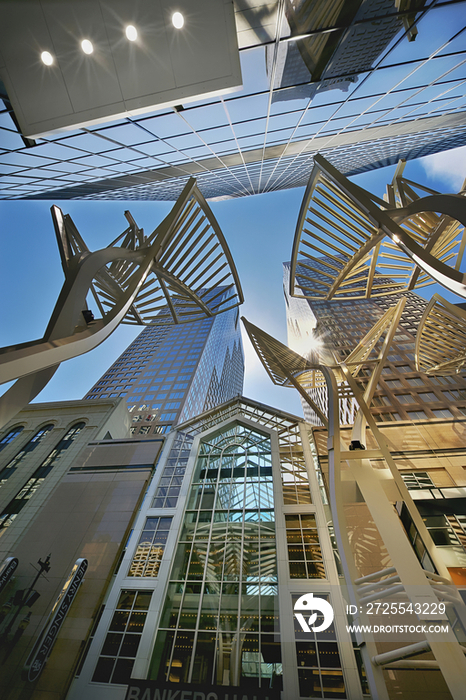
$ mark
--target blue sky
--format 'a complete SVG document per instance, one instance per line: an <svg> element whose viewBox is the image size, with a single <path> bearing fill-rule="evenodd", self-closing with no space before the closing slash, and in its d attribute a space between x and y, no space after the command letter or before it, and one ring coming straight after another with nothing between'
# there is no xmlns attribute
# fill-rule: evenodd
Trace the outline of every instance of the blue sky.
<svg viewBox="0 0 466 700"><path fill-rule="evenodd" d="M173 205L168 202L128 202L78 201L54 202L0 201L2 251L0 287L4 301L0 334L0 347L42 337L64 280L49 208L53 202L71 215L90 249L94 250L105 246L126 228L124 210L129 209L138 223L148 234L158 225ZM304 192L302 188L210 203L231 249L242 283L245 301L240 314L286 343L286 325L282 286L282 262L289 259L299 209ZM63 364L49 384L36 400L49 401L80 399L140 331L132 327L121 326L108 340L92 352ZM466 147L408 162L404 176L444 192L459 190L466 175ZM293 390L274 387L263 370L249 343L245 340L246 365L245 396L296 414L302 414L299 398ZM395 165L358 176L355 182L382 196L387 182L392 180ZM435 290L431 287L422 292L428 297Z"/></svg>

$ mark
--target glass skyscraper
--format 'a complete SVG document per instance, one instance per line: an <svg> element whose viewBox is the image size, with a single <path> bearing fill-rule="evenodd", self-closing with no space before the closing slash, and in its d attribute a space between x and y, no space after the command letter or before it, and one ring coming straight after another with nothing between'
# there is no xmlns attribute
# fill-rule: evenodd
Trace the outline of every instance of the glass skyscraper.
<svg viewBox="0 0 466 700"><path fill-rule="evenodd" d="M175 425L243 393L244 359L239 323L239 311L235 308L212 318L178 325L157 323L147 326L120 356L85 396L86 399L125 398L133 423L131 430L132 434L139 437L168 432Z"/></svg>

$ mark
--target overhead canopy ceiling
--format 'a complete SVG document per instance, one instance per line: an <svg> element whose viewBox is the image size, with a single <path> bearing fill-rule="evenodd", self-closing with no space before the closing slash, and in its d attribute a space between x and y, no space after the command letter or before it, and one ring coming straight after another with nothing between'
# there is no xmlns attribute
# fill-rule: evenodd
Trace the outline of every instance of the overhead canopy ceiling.
<svg viewBox="0 0 466 700"><path fill-rule="evenodd" d="M191 175L197 178L199 188L206 198L229 198L306 185L312 171L314 154L320 153L346 176L451 149L464 145L466 136L466 35L460 20L466 12L466 0L445 0L431 4L415 0L401 10L394 0L307 0L229 0L234 10L244 88L214 97L208 92L193 101L172 91L168 104L155 106L135 117L136 108L120 117L99 118L99 123L49 132L34 140L26 137L11 99L3 87L0 61L0 199L75 199L176 200ZM185 31L189 25L188 6L210 28L209 3L192 0L179 1L178 8L186 7ZM0 51L4 44L6 7L26 7L25 0L0 0ZM219 34L208 28L202 39L210 57ZM72 0L30 0L30 6L68 6ZM131 50L136 47L123 36L123 13L118 26L119 41ZM176 1L151 0L150 5L174 10ZM143 8L143 3L124 0L124 9ZM351 16L333 18L339 7ZM84 57L78 44L80 60L96 57L97 51ZM295 14L305 20L295 31ZM309 56L316 58L316 68L309 64ZM167 35L174 32L172 25L166 25ZM80 7L88 5L90 0L81 0ZM105 85L106 72L99 73Z"/></svg>
<svg viewBox="0 0 466 700"><path fill-rule="evenodd" d="M169 0L29 0L13 0L0 2L0 73L24 136L35 138L60 129L69 129L151 111L158 107L189 102L197 98L227 93L242 86L233 4L230 0L180 0L175 4ZM175 10L183 15L184 27L176 28L171 20ZM136 29L137 36L134 41L127 38L125 31L129 24ZM91 42L93 51L89 55L80 47L83 40ZM45 51L50 54L51 65L46 65L40 57Z"/></svg>

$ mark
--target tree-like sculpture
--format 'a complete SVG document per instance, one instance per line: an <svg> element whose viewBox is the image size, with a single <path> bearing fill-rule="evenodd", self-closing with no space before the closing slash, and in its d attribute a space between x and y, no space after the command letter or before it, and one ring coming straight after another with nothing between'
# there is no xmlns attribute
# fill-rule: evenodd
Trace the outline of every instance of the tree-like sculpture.
<svg viewBox="0 0 466 700"><path fill-rule="evenodd" d="M403 162L399 165L385 201L351 182L321 156L317 155L300 211L293 247L290 275L290 295L312 299L353 298L357 299L384 296L413 289L436 282L466 299L466 276L459 270L465 247L466 202L464 189L460 194L441 194L402 178Z"/></svg>
<svg viewBox="0 0 466 700"><path fill-rule="evenodd" d="M241 287L232 257L216 219L196 185L196 181L191 177L169 215L147 238L129 213L125 212L130 227L107 247L94 252L89 251L72 220L54 205L51 209L65 277L65 282L42 339L0 349L0 384L17 378L15 384L0 398L0 428L43 389L61 362L89 351L105 340L120 324L183 323L214 316L237 306L243 302ZM94 299L101 316L95 320L87 305L89 293Z"/></svg>
<svg viewBox="0 0 466 700"><path fill-rule="evenodd" d="M383 600L396 593L405 592L414 608L421 601L430 602L438 609L438 593L450 602L454 601L456 615L466 622L466 609L460 598L455 596L448 571L437 553L429 533L404 483L382 435L370 412L369 407L406 300L402 299L387 312L344 361L332 366L307 360L244 319L242 319L251 341L263 365L274 383L284 386L294 386L321 419L328 432L329 480L329 497L335 533L351 602L359 612L366 600ZM463 675L466 671L466 658L452 628L439 640L439 636L432 634L428 626L425 642L393 650L386 654L378 654L370 634L366 636L362 651L371 691L374 697L387 697L380 669L390 663L429 651L434 654L436 665L442 672L453 698L460 700L464 695ZM377 575L360 578L356 570L349 541L345 517L341 478L342 461L347 461L350 472L361 493L390 556L393 566ZM404 531L400 520L387 497L380 475L380 469L375 470L370 462L374 459L384 460L400 500L405 503L414 524L440 576L431 574L423 569ZM350 450L340 440L337 375L345 378L360 407L352 430ZM328 416L324 415L304 389L311 372L320 372L325 379L328 393ZM363 365L373 369L363 393L357 383L356 377ZM379 449L365 450L366 425L370 429ZM360 622L370 624L360 611ZM446 593L439 584L450 584Z"/></svg>
<svg viewBox="0 0 466 700"><path fill-rule="evenodd" d="M386 200L381 200L348 180L320 156L316 156L315 165L303 201L298 221L293 248L290 281L290 294L311 299L338 299L379 297L406 291L439 282L449 290L466 297L465 276L460 270L466 243L466 192L464 188L458 195L442 195L428 188L403 178L404 162L399 163L392 182L387 188ZM466 314L462 309L435 295L427 307L418 329L416 345L416 369L429 374L455 374L465 369Z"/></svg>
<svg viewBox="0 0 466 700"><path fill-rule="evenodd" d="M466 311L462 308L447 301L435 293L427 306L417 329L415 351L416 370L429 375L455 375L464 371L466 363Z"/></svg>

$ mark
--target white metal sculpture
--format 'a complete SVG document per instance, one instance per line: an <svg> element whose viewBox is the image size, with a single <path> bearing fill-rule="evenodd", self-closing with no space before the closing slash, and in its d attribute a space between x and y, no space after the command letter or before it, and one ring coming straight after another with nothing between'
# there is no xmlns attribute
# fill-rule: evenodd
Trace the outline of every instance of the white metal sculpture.
<svg viewBox="0 0 466 700"><path fill-rule="evenodd" d="M431 299L426 308L417 330L415 351L416 369L429 375L455 375L464 371L466 363L466 311L462 308L447 301L436 293Z"/></svg>
<svg viewBox="0 0 466 700"><path fill-rule="evenodd" d="M290 295L314 299L353 298L357 299L384 296L406 291L436 282L466 299L466 276L459 270L465 248L466 202L464 189L460 194L441 194L402 178L403 162L399 165L385 201L351 182L321 156L314 157L315 164L301 207L293 246L290 276Z"/></svg>
<svg viewBox="0 0 466 700"><path fill-rule="evenodd" d="M72 220L57 207L51 207L65 277L65 281L43 338L34 341L0 349L0 383L18 379L0 399L0 428L43 389L62 361L90 351L106 339L121 324L184 323L214 316L237 306L243 302L241 287L232 257L216 219L196 185L196 181L191 177L169 215L147 238L130 214L125 212L130 227L107 247L94 252L89 251ZM101 317L95 320L87 305L89 293L93 296Z"/></svg>

